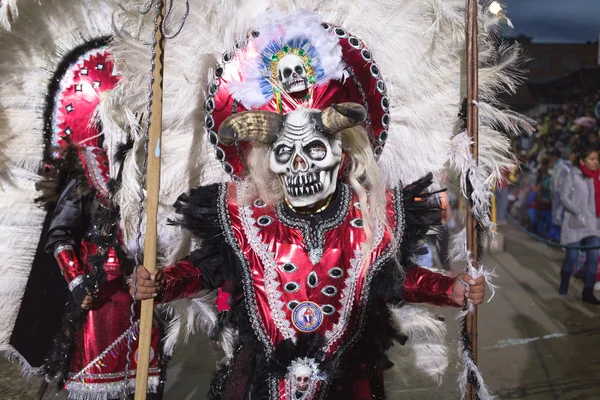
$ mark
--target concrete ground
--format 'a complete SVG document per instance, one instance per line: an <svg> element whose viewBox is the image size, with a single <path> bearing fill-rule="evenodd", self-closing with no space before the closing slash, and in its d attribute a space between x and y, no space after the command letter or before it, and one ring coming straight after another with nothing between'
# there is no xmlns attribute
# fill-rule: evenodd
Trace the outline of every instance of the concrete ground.
<svg viewBox="0 0 600 400"><path fill-rule="evenodd" d="M580 301L582 283L573 280L568 296L562 297L557 294L558 279L562 253L529 239L512 226L501 228L506 252L488 255L486 263L489 267L496 267L498 277L495 281L500 287L491 303L482 305L479 312L479 365L489 387L499 399L556 400L585 400L600 399L600 307L585 305ZM203 335L192 337L188 345L179 349L170 364L165 400L204 399L217 358ZM27 381L19 377L17 368L2 360L0 364L0 400L32 399L39 385L38 381ZM441 387L432 398L445 399L457 399L456 384L457 369L452 362ZM448 341L453 351L451 357L456 360L456 335L458 328L454 310L444 309L440 311L448 323ZM65 399L65 394L48 393L44 399ZM407 394L402 399L424 398Z"/></svg>

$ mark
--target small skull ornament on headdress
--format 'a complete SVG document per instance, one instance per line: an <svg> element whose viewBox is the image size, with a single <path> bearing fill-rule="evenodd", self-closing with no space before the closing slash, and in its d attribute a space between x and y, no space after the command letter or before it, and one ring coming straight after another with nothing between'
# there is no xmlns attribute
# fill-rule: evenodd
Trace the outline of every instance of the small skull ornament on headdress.
<svg viewBox="0 0 600 400"><path fill-rule="evenodd" d="M308 89L308 77L303 59L297 55L293 54L289 54L280 60L278 66L277 78L280 84L285 91L289 93L296 93Z"/></svg>
<svg viewBox="0 0 600 400"><path fill-rule="evenodd" d="M234 144L235 140L248 141L258 141L271 145L269 157L270 169L280 178L287 201L294 207L308 207L324 200L335 192L337 184L337 176L342 159L341 131L357 126L366 119L366 110L361 105L354 103L342 103L328 107L322 111L314 109L299 109L282 116L278 113L262 111L253 111L243 112L229 117L221 125L218 132L219 140L226 145Z"/></svg>

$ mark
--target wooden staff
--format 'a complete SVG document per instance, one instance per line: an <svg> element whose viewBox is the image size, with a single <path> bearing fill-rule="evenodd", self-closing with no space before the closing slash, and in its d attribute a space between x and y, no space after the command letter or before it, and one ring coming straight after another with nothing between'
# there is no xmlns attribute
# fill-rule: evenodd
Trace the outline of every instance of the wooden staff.
<svg viewBox="0 0 600 400"><path fill-rule="evenodd" d="M471 153L476 162L478 162L478 131L479 125L477 101L478 100L478 0L466 0L466 47L467 101L467 132L472 142ZM472 212L472 206L470 200L467 203L467 220L466 224L467 248L471 255L475 268L478 268L478 236L476 226L477 222ZM466 322L468 335L472 346L472 360L477 365L477 306L475 306L473 312L466 315ZM477 393L470 383L468 375L467 378L467 399L472 400L476 399Z"/></svg>
<svg viewBox="0 0 600 400"><path fill-rule="evenodd" d="M161 28L166 10L166 2L162 1L157 21L158 27L155 37L157 42L155 49L155 67L153 71L152 99L147 157L146 189L147 193L146 208L146 228L144 244L143 266L152 274L156 272L157 246L157 217L159 200L161 159L162 109L163 85L164 36ZM147 396L149 361L152 331L154 300L148 299L141 302L139 341L137 359L135 400L145 400Z"/></svg>

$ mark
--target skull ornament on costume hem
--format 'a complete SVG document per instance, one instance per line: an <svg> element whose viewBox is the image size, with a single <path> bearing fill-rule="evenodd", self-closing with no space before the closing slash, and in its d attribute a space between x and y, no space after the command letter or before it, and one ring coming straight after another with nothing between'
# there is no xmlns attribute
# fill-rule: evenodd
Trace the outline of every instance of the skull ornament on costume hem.
<svg viewBox="0 0 600 400"><path fill-rule="evenodd" d="M309 386L313 373L312 369L306 365L299 365L294 371L294 386L297 391L301 392L305 392L308 390Z"/></svg>
<svg viewBox="0 0 600 400"><path fill-rule="evenodd" d="M270 145L269 164L271 171L277 175L282 184L287 201L294 207L310 207L327 198L335 192L337 184L337 176L342 158L342 150L341 131L354 127L362 123L366 118L367 113L364 107L355 103L333 104L322 111L315 109L297 109L283 116L277 113L266 111L248 111L230 116L220 125L218 133L219 141L225 145L232 145L236 140L245 141L258 141Z"/></svg>
<svg viewBox="0 0 600 400"><path fill-rule="evenodd" d="M277 78L280 84L287 93L296 93L308 89L308 78L303 59L297 55L293 54L289 54L280 60L278 66Z"/></svg>

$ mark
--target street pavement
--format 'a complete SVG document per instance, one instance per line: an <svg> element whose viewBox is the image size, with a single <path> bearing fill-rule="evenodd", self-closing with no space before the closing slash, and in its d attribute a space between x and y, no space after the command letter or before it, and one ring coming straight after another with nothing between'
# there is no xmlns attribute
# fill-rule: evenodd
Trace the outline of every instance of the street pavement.
<svg viewBox="0 0 600 400"><path fill-rule="evenodd" d="M506 251L488 255L485 260L486 265L495 269L498 276L494 282L499 287L493 300L479 307L479 367L491 391L500 399L555 400L587 400L600 399L600 306L584 305L580 300L582 285L580 281L573 280L567 296L559 296L557 292L560 264L564 253L530 239L512 226L501 227ZM169 368L165 400L204 399L218 356L204 335L195 335L186 346L179 346ZM451 362L441 387L431 395L409 390L399 397L406 399L458 399L456 356L458 324L455 309L437 309L447 322ZM40 381L27 381L19 377L16 367L3 360L0 363L0 399L33 399ZM66 399L65 393L48 393L44 399Z"/></svg>

